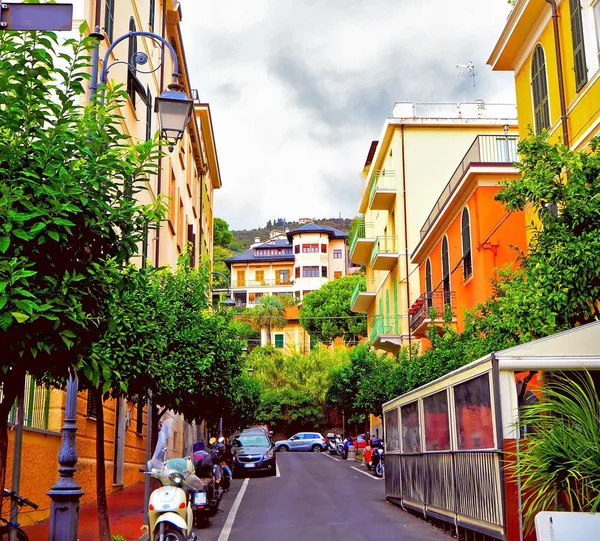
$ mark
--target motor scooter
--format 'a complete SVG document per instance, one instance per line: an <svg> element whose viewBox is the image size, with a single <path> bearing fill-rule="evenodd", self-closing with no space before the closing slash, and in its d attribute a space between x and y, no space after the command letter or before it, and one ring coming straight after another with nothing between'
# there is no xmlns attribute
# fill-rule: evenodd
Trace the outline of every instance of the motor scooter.
<svg viewBox="0 0 600 541"><path fill-rule="evenodd" d="M148 461L146 473L159 480L162 485L151 493L149 500L148 513L150 541L183 541L196 540L196 535L192 532L193 516L188 492L200 487L194 472L192 460L183 458L166 459L168 441L171 430L172 420L167 420L163 424L159 434L157 446L152 459Z"/></svg>
<svg viewBox="0 0 600 541"><path fill-rule="evenodd" d="M327 442L328 450L331 455L339 454L339 449L340 445L343 446L340 436L336 434L332 433L328 433L326 437L327 437Z"/></svg>
<svg viewBox="0 0 600 541"><path fill-rule="evenodd" d="M201 486L194 492L194 496L191 503L192 507L194 524L197 527L206 526L210 517L217 513L222 493L220 489L220 479L217 479L218 472L214 463L214 457L207 451L201 450L193 453L193 461L195 468L195 476L201 481Z"/></svg>
<svg viewBox="0 0 600 541"><path fill-rule="evenodd" d="M370 455L367 460L367 453L365 452L366 463L369 470L374 470L376 476L383 477L384 471L384 446L383 441L379 438L373 438L371 441L371 448Z"/></svg>

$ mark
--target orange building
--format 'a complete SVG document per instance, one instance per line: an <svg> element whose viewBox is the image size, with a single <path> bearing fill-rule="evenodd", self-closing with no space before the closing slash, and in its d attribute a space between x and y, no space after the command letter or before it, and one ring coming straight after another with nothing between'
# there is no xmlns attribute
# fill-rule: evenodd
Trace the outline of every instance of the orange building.
<svg viewBox="0 0 600 541"><path fill-rule="evenodd" d="M452 319L460 333L464 328L464 313L492 295L492 280L497 270L516 261L517 253L515 246L524 251L527 246L524 213L509 213L494 198L501 188L498 184L502 179L512 180L518 178L519 173L513 162L517 160L516 149L516 137L512 136L506 138L508 160L498 161L469 162L467 168L459 168L443 191L420 232L420 240L413 252L411 262L419 265L420 293L409 312L411 333L416 338L423 338L430 322L430 308L436 308L435 323L443 322L444 306L451 305ZM483 144L485 138L479 136L479 144Z"/></svg>

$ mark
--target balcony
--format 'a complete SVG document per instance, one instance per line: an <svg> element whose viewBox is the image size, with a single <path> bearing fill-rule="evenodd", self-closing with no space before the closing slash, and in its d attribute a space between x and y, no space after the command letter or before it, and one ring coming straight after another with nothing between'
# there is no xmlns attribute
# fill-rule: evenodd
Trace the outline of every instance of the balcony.
<svg viewBox="0 0 600 541"><path fill-rule="evenodd" d="M376 293L374 290L374 278L370 277L366 279L366 290L361 290L361 284L358 283L351 297L350 304L350 308L352 312L361 313L367 313L368 309L376 297Z"/></svg>
<svg viewBox="0 0 600 541"><path fill-rule="evenodd" d="M409 311L410 325L411 334L416 338L420 338L424 337L430 324L441 325L444 323L444 315L445 307L449 304L452 317L452 322L456 323L455 291L444 291L438 290L421 295L413 304ZM431 308L435 309L435 318L431 318Z"/></svg>
<svg viewBox="0 0 600 541"><path fill-rule="evenodd" d="M379 315L374 315L371 321L371 325L370 340L374 348L393 353L397 353L400 349L402 345L401 329L399 316L387 315L389 316Z"/></svg>
<svg viewBox="0 0 600 541"><path fill-rule="evenodd" d="M425 237L460 184L465 175L472 166L512 166L514 162L518 161L517 147L518 141L518 136L492 135L479 135L470 147L434 205L420 232L421 240Z"/></svg>
<svg viewBox="0 0 600 541"><path fill-rule="evenodd" d="M254 288L263 287L286 286L291 286L293 282L289 279L285 280L279 279L266 279L264 280L245 280L237 281L239 280L234 280L231 285L232 288Z"/></svg>
<svg viewBox="0 0 600 541"><path fill-rule="evenodd" d="M373 223L365 223L364 220L358 226L351 240L349 250L349 255L351 262L360 265L367 265L375 240L375 236L373 232L374 228Z"/></svg>
<svg viewBox="0 0 600 541"><path fill-rule="evenodd" d="M378 236L375 240L371 253L370 266L373 270L382 270L389 271L394 268L398 260L399 254L397 246L398 242L396 236Z"/></svg>
<svg viewBox="0 0 600 541"><path fill-rule="evenodd" d="M375 171L371 184L369 199L369 207L373 210L391 210L396 198L396 173L392 170Z"/></svg>

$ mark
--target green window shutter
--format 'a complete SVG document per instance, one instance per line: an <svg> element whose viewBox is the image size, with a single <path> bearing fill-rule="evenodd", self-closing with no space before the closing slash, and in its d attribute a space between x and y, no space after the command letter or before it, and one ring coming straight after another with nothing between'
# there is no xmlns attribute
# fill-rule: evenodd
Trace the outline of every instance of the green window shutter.
<svg viewBox="0 0 600 541"><path fill-rule="evenodd" d="M386 299L386 317L385 322L386 332L388 332L391 330L390 325L390 302L389 289L386 289L386 295L385 293Z"/></svg>
<svg viewBox="0 0 600 541"><path fill-rule="evenodd" d="M284 346L284 335L282 334L275 334L275 347L278 348L283 348Z"/></svg>
<svg viewBox="0 0 600 541"><path fill-rule="evenodd" d="M538 134L550 127L550 121L548 93L545 64L545 58L544 51L541 45L538 45L534 52L532 60L531 77L532 95L533 99L535 132Z"/></svg>
<svg viewBox="0 0 600 541"><path fill-rule="evenodd" d="M396 336L399 332L399 320L398 297L397 282L394 278L393 294L394 298L394 308L395 330Z"/></svg>
<svg viewBox="0 0 600 541"><path fill-rule="evenodd" d="M583 35L582 12L580 0L570 0L571 26L574 60L574 69L576 84L576 90L578 93L587 81L587 70Z"/></svg>

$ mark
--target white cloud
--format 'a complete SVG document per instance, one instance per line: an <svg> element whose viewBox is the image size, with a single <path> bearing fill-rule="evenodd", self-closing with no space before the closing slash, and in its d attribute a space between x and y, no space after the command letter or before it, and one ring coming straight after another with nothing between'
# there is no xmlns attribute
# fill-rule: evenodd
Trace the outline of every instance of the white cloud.
<svg viewBox="0 0 600 541"><path fill-rule="evenodd" d="M183 19L182 30L192 84L211 106L223 184L215 197L215 213L229 222L233 230L264 225L268 219L310 217L355 216L360 198L360 174L371 141L378 137L385 117L389 115L394 101L468 101L472 99L471 80L459 76L455 65L475 62L478 97L488 102L514 102L514 84L510 74L492 73L485 63L503 27L510 8L505 0L370 0L182 0Z"/></svg>

